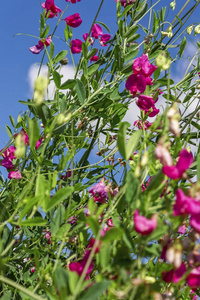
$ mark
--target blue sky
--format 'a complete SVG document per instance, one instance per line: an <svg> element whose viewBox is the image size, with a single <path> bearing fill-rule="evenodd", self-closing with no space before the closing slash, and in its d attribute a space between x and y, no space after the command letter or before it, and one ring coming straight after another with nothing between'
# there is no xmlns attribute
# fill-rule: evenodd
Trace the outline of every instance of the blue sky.
<svg viewBox="0 0 200 300"><path fill-rule="evenodd" d="M20 111L24 111L27 107L17 101L26 99L31 96L30 84L28 79L28 75L30 68L33 64L39 63L42 57L42 53L35 55L28 50L30 46L37 44L38 40L35 38L23 35L13 37L15 34L24 33L37 36L38 34L40 13L42 10L41 5L41 1L37 0L20 0L14 1L8 0L1 3L0 16L0 30L1 42L0 55L1 59L0 80L1 85L0 92L1 105L0 118L0 134L1 138L0 147L2 148L8 140L8 137L5 128L5 124L10 124L9 115L12 115L15 119ZM64 16L64 18L74 13L79 12L83 22L79 28L74 29L74 38L78 38L82 39L82 34L88 31L101 0L82 0L75 4L71 4ZM105 0L102 10L97 20L106 23L110 29L113 35L116 29L116 18L115 14L116 8L116 4L114 0ZM65 43L58 39L54 38L55 50L56 53L66 48ZM55 36L63 36L63 30L65 26L65 22L63 20L60 24ZM63 10L67 3L63 0L55 0L55 4ZM57 19L49 19L50 31L54 29ZM198 22L200 10L199 7L197 12L193 15L192 22ZM170 0L161 0L156 9L158 9L163 5L169 5ZM177 0L177 8L175 14L186 1L186 0ZM191 0L189 6L193 5L195 1ZM170 18L175 13L170 10ZM157 2L153 0L152 3ZM75 57L78 59L79 55ZM70 64L71 60L69 56Z"/></svg>

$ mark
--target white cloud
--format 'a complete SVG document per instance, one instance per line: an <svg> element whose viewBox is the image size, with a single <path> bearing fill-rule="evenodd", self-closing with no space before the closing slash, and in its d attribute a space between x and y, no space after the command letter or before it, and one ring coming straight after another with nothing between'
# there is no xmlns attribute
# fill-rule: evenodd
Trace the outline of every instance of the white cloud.
<svg viewBox="0 0 200 300"><path fill-rule="evenodd" d="M37 77L39 69L39 65L34 65L31 65L28 71L28 80L30 88L30 95L32 96L35 81ZM69 79L73 79L75 74L74 69L72 65L65 65L67 66L62 66L59 70L60 75L62 75L61 84L67 80ZM48 87L48 89L49 99L53 99L53 98L55 91L55 85L53 81L52 80ZM42 75L46 77L48 76L48 67L46 66L42 66L40 73L40 75Z"/></svg>

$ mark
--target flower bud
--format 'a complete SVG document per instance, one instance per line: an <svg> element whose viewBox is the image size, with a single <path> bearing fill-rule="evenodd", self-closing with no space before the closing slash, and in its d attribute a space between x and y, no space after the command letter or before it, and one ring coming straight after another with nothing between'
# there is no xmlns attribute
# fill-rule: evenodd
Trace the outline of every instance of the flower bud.
<svg viewBox="0 0 200 300"><path fill-rule="evenodd" d="M147 165L148 161L148 153L145 151L142 157L141 162L141 166L144 167Z"/></svg>
<svg viewBox="0 0 200 300"><path fill-rule="evenodd" d="M57 123L58 125L62 125L65 121L65 116L63 114L59 114L57 117Z"/></svg>
<svg viewBox="0 0 200 300"><path fill-rule="evenodd" d="M175 10L176 2L175 0L174 1L170 3L170 8L171 6L172 10Z"/></svg>
<svg viewBox="0 0 200 300"><path fill-rule="evenodd" d="M200 25L197 25L194 30L194 33L195 35L200 33Z"/></svg>
<svg viewBox="0 0 200 300"><path fill-rule="evenodd" d="M187 33L190 34L192 33L193 29L193 25L189 26L187 29Z"/></svg>
<svg viewBox="0 0 200 300"><path fill-rule="evenodd" d="M161 54L159 54L156 58L155 62L158 67L162 68L163 65L166 64L166 59L165 55Z"/></svg>
<svg viewBox="0 0 200 300"><path fill-rule="evenodd" d="M43 101L45 94L46 89L48 85L48 79L42 76L41 76L37 77L37 78L35 82L35 88L33 97L35 101L35 103L37 106L41 105L41 104Z"/></svg>

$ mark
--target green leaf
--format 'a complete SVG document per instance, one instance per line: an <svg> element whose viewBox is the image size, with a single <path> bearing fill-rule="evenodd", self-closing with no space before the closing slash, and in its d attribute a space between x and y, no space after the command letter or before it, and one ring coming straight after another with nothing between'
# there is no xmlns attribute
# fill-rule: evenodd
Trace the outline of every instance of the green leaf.
<svg viewBox="0 0 200 300"><path fill-rule="evenodd" d="M65 225L61 226L57 232L56 236L62 239L63 238L65 237L71 228L71 225L69 224L63 224Z"/></svg>
<svg viewBox="0 0 200 300"><path fill-rule="evenodd" d="M49 200L46 204L44 208L43 208L45 212L47 212L55 206L62 202L64 200L72 194L74 190L74 188L70 186L68 186L64 188L59 190L60 191L57 191L55 195L51 198Z"/></svg>
<svg viewBox="0 0 200 300"><path fill-rule="evenodd" d="M50 43L49 56L51 60L52 60L54 53L54 43L52 42Z"/></svg>
<svg viewBox="0 0 200 300"><path fill-rule="evenodd" d="M55 65L57 63L61 60L67 55L68 51L67 50L63 50L57 54L53 59L54 60L52 60Z"/></svg>
<svg viewBox="0 0 200 300"><path fill-rule="evenodd" d="M139 142L142 135L142 130L137 130L139 131L135 131L131 136L128 141L126 148L126 160L128 160L131 156L136 148Z"/></svg>
<svg viewBox="0 0 200 300"><path fill-rule="evenodd" d="M92 49L88 52L87 57L88 61L92 56L94 56L98 50L97 48L94 48Z"/></svg>
<svg viewBox="0 0 200 300"><path fill-rule="evenodd" d="M121 20L125 14L128 14L126 13L130 11L129 10L133 7L134 4L129 4L131 5L127 5L125 9L124 9L122 13L119 17Z"/></svg>
<svg viewBox="0 0 200 300"><path fill-rule="evenodd" d="M185 36L184 36L181 43L179 52L178 52L180 59L182 56L184 51L187 44L187 41Z"/></svg>
<svg viewBox="0 0 200 300"><path fill-rule="evenodd" d="M20 212L20 216L19 221L23 221L22 220L26 214L30 212L33 206L37 204L40 201L41 197L39 196L35 196L37 197L31 197L24 199L26 202L25 206L21 213Z"/></svg>
<svg viewBox="0 0 200 300"><path fill-rule="evenodd" d="M109 243L103 243L101 247L100 248L100 253L99 251L100 258L100 262L101 266L103 269L108 267L110 260L111 248Z"/></svg>
<svg viewBox="0 0 200 300"><path fill-rule="evenodd" d="M15 125L15 121L13 117L11 116L9 116L11 123L14 128L17 127Z"/></svg>
<svg viewBox="0 0 200 300"><path fill-rule="evenodd" d="M99 282L93 285L89 288L87 290L84 294L80 299L81 300L96 300L100 299L100 298L106 291L110 285L111 283L111 281L104 281L106 280Z"/></svg>
<svg viewBox="0 0 200 300"><path fill-rule="evenodd" d="M60 75L57 71L53 71L53 79L57 88L60 88L61 83L61 79Z"/></svg>
<svg viewBox="0 0 200 300"><path fill-rule="evenodd" d="M157 18L155 10L153 10L153 33L155 33L157 31L158 27L158 18Z"/></svg>
<svg viewBox="0 0 200 300"><path fill-rule="evenodd" d="M30 147L35 149L36 143L39 138L40 132L39 126L37 121L33 117L33 119L28 118L28 134Z"/></svg>
<svg viewBox="0 0 200 300"><path fill-rule="evenodd" d="M69 89L73 89L77 82L77 80L75 79L69 79L63 83L60 87L61 90Z"/></svg>
<svg viewBox="0 0 200 300"><path fill-rule="evenodd" d="M13 139L13 136L11 128L6 124L5 127L6 125L6 130L8 135L11 140Z"/></svg>
<svg viewBox="0 0 200 300"><path fill-rule="evenodd" d="M79 79L75 80L77 81L75 86L75 90L79 99L80 103L83 104L84 104L86 97L86 91L83 83Z"/></svg>
<svg viewBox="0 0 200 300"><path fill-rule="evenodd" d="M127 156L126 153L126 131L129 126L130 128L130 123L126 122L121 122L119 126L119 128L117 140L117 145L119 149L120 153L125 160Z"/></svg>
<svg viewBox="0 0 200 300"><path fill-rule="evenodd" d="M114 49L114 52L116 64L118 70L121 71L123 67L124 60L124 56L122 48L118 45L116 45Z"/></svg>
<svg viewBox="0 0 200 300"><path fill-rule="evenodd" d="M127 39L127 43L133 42L134 41L138 39L139 39L140 35L141 34L135 34L131 36Z"/></svg>
<svg viewBox="0 0 200 300"><path fill-rule="evenodd" d="M49 25L48 23L45 29L40 37L41 38L42 38L46 37L49 32L49 28L50 30Z"/></svg>
<svg viewBox="0 0 200 300"><path fill-rule="evenodd" d="M95 63L96 64L92 64L92 65L88 67L88 76L90 76L95 72L98 70L99 66L99 64Z"/></svg>
<svg viewBox="0 0 200 300"><path fill-rule="evenodd" d="M69 35L69 27L66 22L66 28L64 29L65 41L66 42L67 42Z"/></svg>
<svg viewBox="0 0 200 300"><path fill-rule="evenodd" d="M132 72L132 68L134 60L129 61L127 64L125 64L121 72L124 74L127 74Z"/></svg>
<svg viewBox="0 0 200 300"><path fill-rule="evenodd" d="M45 226L47 224L47 220L46 220L41 217L36 217L32 219L27 219L23 221L21 221L19 222L19 226Z"/></svg>
<svg viewBox="0 0 200 300"><path fill-rule="evenodd" d="M123 234L123 230L120 228L114 228L116 227L109 229L101 239L103 242L110 242L114 240L120 239L121 238Z"/></svg>
<svg viewBox="0 0 200 300"><path fill-rule="evenodd" d="M138 196L138 192L140 189L140 184L139 180L135 177L133 171L131 170L129 170L127 174L126 179L127 188L125 193L126 201L129 203L133 203L134 201Z"/></svg>
<svg viewBox="0 0 200 300"><path fill-rule="evenodd" d="M53 276L55 281L56 289L58 290L59 294L59 298L62 299L66 299L67 296L69 292L68 283L68 279L69 275L67 271L60 267L58 267L55 271L55 272Z"/></svg>
<svg viewBox="0 0 200 300"><path fill-rule="evenodd" d="M85 42L82 42L82 51L84 58L87 58L87 46Z"/></svg>
<svg viewBox="0 0 200 300"><path fill-rule="evenodd" d="M110 33L110 29L109 28L105 23L99 21L95 22L101 25Z"/></svg>
<svg viewBox="0 0 200 300"><path fill-rule="evenodd" d="M99 231L99 225L98 221L91 216L87 217L87 222L90 228L93 232L96 237Z"/></svg>
<svg viewBox="0 0 200 300"><path fill-rule="evenodd" d="M137 25L131 25L133 26L129 27L124 36L126 38L128 38L134 34L139 28Z"/></svg>

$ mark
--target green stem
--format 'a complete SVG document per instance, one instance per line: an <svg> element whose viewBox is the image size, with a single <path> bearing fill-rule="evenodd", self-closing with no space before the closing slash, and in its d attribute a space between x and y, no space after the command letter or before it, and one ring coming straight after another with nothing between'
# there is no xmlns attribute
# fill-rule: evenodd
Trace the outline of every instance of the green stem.
<svg viewBox="0 0 200 300"><path fill-rule="evenodd" d="M1 275L0 276L0 281L9 285L10 286L11 286L27 295L36 300L44 300L44 298L42 298L38 295L32 292L25 288L21 285L17 283L12 280Z"/></svg>

